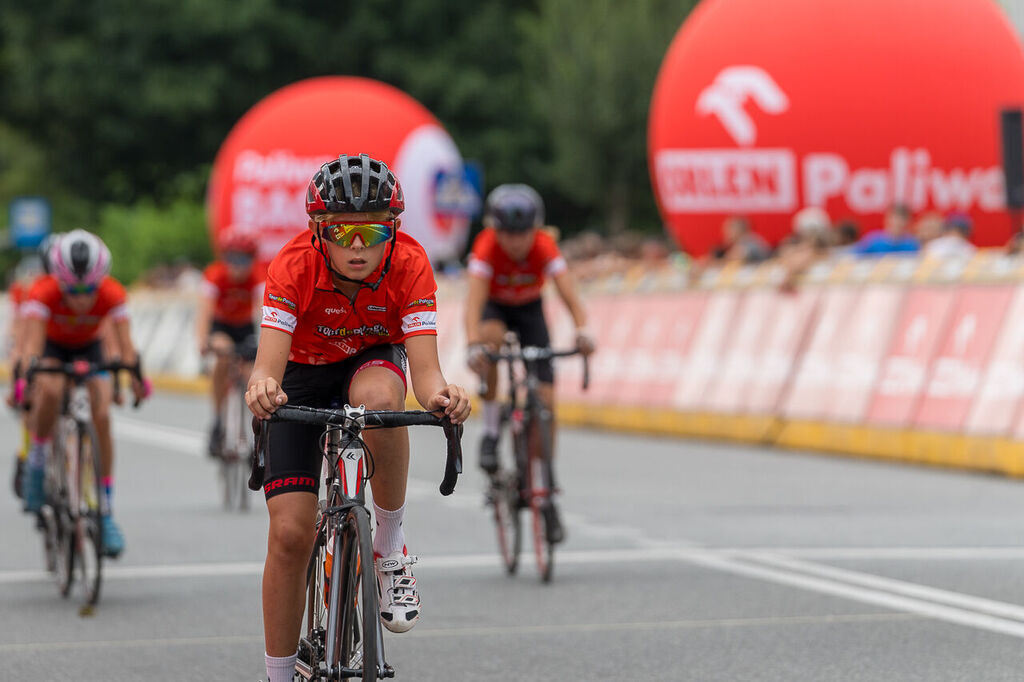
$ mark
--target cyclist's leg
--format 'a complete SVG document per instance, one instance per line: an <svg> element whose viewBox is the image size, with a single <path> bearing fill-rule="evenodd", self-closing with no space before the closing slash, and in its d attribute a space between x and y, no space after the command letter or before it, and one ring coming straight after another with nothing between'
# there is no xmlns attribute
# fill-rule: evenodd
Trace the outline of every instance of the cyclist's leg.
<svg viewBox="0 0 1024 682"><path fill-rule="evenodd" d="M500 435L501 406L496 397L498 380L497 365L491 364L486 378L488 391L482 396L481 407L483 430L479 454L479 463L482 469L492 474L498 467L497 447ZM488 301L484 309L480 327L481 341L496 351L500 347L508 327L507 322L508 308Z"/></svg>
<svg viewBox="0 0 1024 682"><path fill-rule="evenodd" d="M313 527L317 508L317 494L307 491L294 491L273 495L268 492L269 534L262 589L263 612L268 675L276 682L275 663L286 670L288 674L278 679L291 680L305 606L306 568L314 541ZM291 661L273 661L283 657Z"/></svg>
<svg viewBox="0 0 1024 682"><path fill-rule="evenodd" d="M219 450L222 431L224 399L229 389L229 372L232 359L228 354L234 349L234 342L227 326L215 321L209 342L209 347L216 352L211 375L211 394L214 411L214 421L210 429L208 451L211 456L216 456Z"/></svg>
<svg viewBox="0 0 1024 682"><path fill-rule="evenodd" d="M112 400L113 388L111 377L102 375L90 378L87 385L93 422L96 432L100 457L99 483L100 487L100 507L104 555L116 557L123 552L125 543L122 531L113 518L114 462L114 447L111 433L110 414L110 405Z"/></svg>
<svg viewBox="0 0 1024 682"><path fill-rule="evenodd" d="M52 446L52 439L58 411L65 384L64 376L52 374L37 374L33 380L30 411L28 417L28 424L31 442L24 472L22 487L24 498L24 509L31 512L38 511L42 506L44 499L43 481L46 458ZM47 342L40 365L51 366L68 360L62 349Z"/></svg>
<svg viewBox="0 0 1024 682"><path fill-rule="evenodd" d="M408 557L403 526L409 462L409 436L406 428L363 431L363 437L373 457L374 473L371 484L376 524L373 545L380 598L381 619L385 627L394 632L404 632L412 628L419 619L420 606L415 580L409 567L416 559ZM372 410L404 410L407 363L403 346L390 345L374 347L353 358L353 374L348 389L348 403L361 404Z"/></svg>
<svg viewBox="0 0 1024 682"><path fill-rule="evenodd" d="M292 679L305 601L305 572L314 539L314 523L322 457L319 452L321 428L293 423L278 423L271 426L263 486L270 520L263 583L263 609L267 670L271 682ZM331 366L310 366L288 363L282 383L292 405L325 406L325 395L333 378Z"/></svg>

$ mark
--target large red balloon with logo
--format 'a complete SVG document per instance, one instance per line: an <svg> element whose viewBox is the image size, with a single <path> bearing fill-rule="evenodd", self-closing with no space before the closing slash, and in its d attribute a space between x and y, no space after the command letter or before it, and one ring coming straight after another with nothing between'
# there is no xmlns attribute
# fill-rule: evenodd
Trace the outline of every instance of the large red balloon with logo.
<svg viewBox="0 0 1024 682"><path fill-rule="evenodd" d="M993 0L703 0L684 24L668 50L655 86L649 120L649 164L658 202L668 230L685 250L700 255L720 241L722 218L732 214L748 215L757 231L774 243L789 232L792 213L807 205L823 206L834 220L854 216L864 231L879 228L885 207L898 200L916 211L967 212L975 219L974 241L981 245L1002 245L1012 231L1005 205L1000 142L1000 110L1024 104L1024 53L1011 25Z"/></svg>
<svg viewBox="0 0 1024 682"><path fill-rule="evenodd" d="M323 77L302 81L278 90L257 103L233 128L215 158L207 199L212 239L227 229L251 232L258 237L262 258L268 261L287 240L306 227L305 192L311 178L323 163L342 154L366 153L387 163L398 176L405 194L406 209L402 216L402 227L420 242L434 261L459 256L468 236L470 218L467 212L448 210L439 203L439 177L461 177L462 161L454 143L434 116L413 98L385 83L357 77Z"/></svg>

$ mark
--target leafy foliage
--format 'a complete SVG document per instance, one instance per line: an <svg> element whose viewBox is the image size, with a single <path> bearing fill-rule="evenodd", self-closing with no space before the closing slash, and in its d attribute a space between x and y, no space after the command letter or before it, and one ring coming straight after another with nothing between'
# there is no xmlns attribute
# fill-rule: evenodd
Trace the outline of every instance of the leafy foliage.
<svg viewBox="0 0 1024 682"><path fill-rule="evenodd" d="M646 115L657 67L670 38L695 0L633 0L627 4L603 0L511 0L499 4L459 0L396 3L391 0L327 3L304 0L249 0L243 4L207 0L54 0L36 3L0 1L0 202L23 193L46 195L53 201L56 229L93 225L109 239L127 278L162 259L209 257L193 240L201 234L203 193L210 163L232 125L260 98L295 80L327 74L361 75L389 82L418 99L442 121L466 158L482 162L488 187L508 181L530 181L548 200L550 217L569 233L590 223L621 225L630 214L644 222L654 215L645 162ZM128 240L127 223L135 221L134 236ZM158 238L163 247L148 249Z"/></svg>

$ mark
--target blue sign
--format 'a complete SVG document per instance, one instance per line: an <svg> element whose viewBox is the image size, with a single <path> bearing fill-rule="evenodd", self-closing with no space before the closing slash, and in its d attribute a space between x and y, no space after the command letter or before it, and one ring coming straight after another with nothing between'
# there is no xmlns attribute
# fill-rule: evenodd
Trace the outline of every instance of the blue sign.
<svg viewBox="0 0 1024 682"><path fill-rule="evenodd" d="M439 171L435 177L435 209L439 215L461 216L472 217L480 212L482 201L482 175L478 164L469 163L454 171Z"/></svg>
<svg viewBox="0 0 1024 682"><path fill-rule="evenodd" d="M43 240L51 231L51 208L48 200L42 197L20 197L12 200L9 209L9 227L11 243L18 249L29 250L37 248Z"/></svg>

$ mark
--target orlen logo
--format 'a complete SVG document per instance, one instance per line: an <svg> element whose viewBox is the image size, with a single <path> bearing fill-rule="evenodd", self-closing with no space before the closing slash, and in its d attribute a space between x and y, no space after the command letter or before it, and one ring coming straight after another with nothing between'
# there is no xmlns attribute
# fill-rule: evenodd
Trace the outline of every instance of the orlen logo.
<svg viewBox="0 0 1024 682"><path fill-rule="evenodd" d="M881 213L896 200L908 204L915 212L929 206L941 211L968 210L976 206L986 211L998 211L1004 206L1002 170L998 167L941 169L932 166L932 153L926 148L898 147L890 151L888 167L851 168L845 156L830 151L811 152L799 159L793 148L750 148L757 139L757 117L785 114L790 108L790 99L771 75L757 66L731 66L724 68L698 96L694 109L699 116L714 115L741 149L663 149L655 152L654 163L663 209L671 213L789 213L805 205L822 206L839 197L851 211L862 214ZM799 197L798 178L803 191Z"/></svg>
<svg viewBox="0 0 1024 682"><path fill-rule="evenodd" d="M750 146L756 141L756 128L753 118L746 112L746 105L749 99L760 109L770 114L781 114L789 108L789 101L786 95L767 72L756 66L731 66L722 70L710 85L701 92L697 100L696 109L699 114L710 114L715 115L739 146Z"/></svg>

